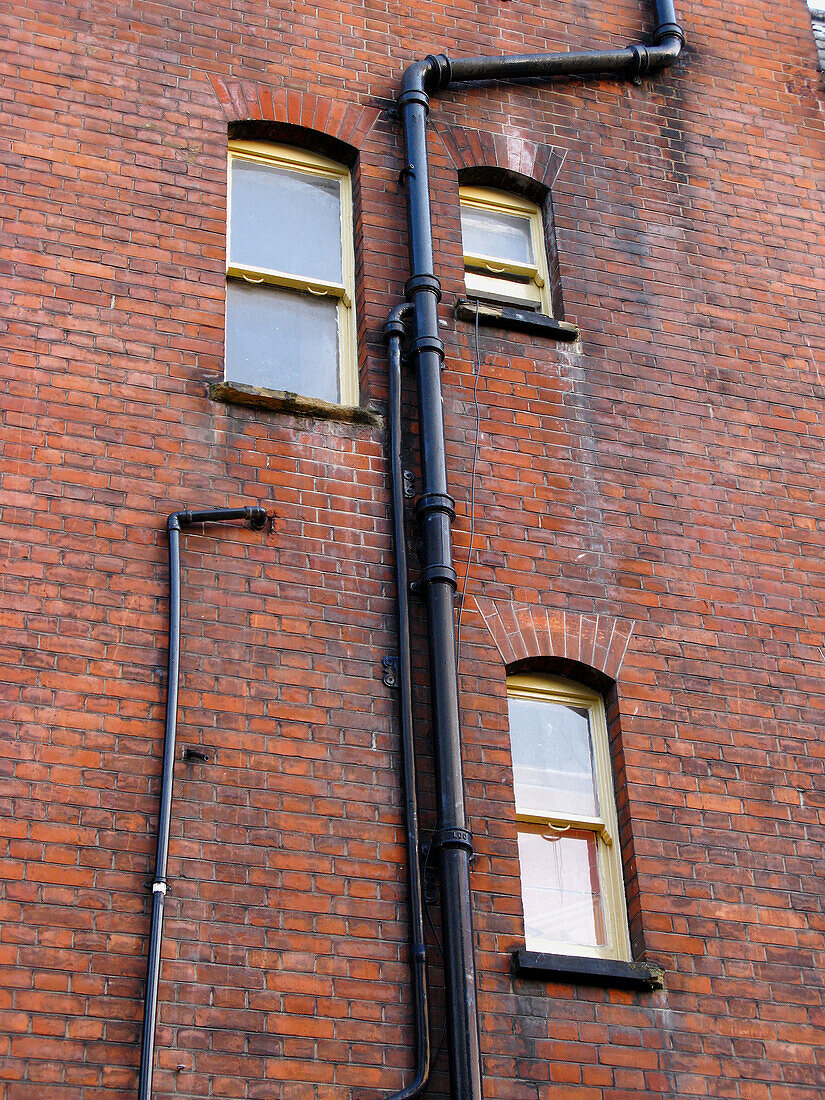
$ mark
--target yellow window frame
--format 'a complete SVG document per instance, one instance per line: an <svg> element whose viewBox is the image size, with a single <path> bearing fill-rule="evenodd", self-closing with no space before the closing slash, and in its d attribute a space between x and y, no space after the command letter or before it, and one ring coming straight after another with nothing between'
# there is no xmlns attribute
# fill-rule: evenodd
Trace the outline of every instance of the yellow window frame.
<svg viewBox="0 0 825 1100"><path fill-rule="evenodd" d="M567 955L632 961L621 858L618 840L618 822L608 732L604 704L600 695L567 679L533 674L520 674L507 677L507 698L521 698L579 708L587 711L590 728L599 815L592 817L556 813L549 806L546 813L536 811L522 812L516 804L517 822L546 825L556 831L563 832L569 829L593 831L597 838L597 862L607 943L600 946L570 944L560 941L552 945L552 952Z"/></svg>
<svg viewBox="0 0 825 1100"><path fill-rule="evenodd" d="M229 141L228 151L226 277L256 284L263 283L312 295L337 299L339 392L341 405L357 405L359 398L356 341L355 290L355 264L351 175L345 167L323 156L304 150L282 145L250 141ZM306 278L273 269L253 268L231 262L231 205L232 165L237 160L249 161L339 181L342 257L342 282Z"/></svg>
<svg viewBox="0 0 825 1100"><path fill-rule="evenodd" d="M542 210L535 204L518 196L494 189L467 186L459 188L460 207L479 209L521 218L528 223L534 264L519 263L464 250L465 282L468 295L478 298L527 305L548 316L553 314Z"/></svg>

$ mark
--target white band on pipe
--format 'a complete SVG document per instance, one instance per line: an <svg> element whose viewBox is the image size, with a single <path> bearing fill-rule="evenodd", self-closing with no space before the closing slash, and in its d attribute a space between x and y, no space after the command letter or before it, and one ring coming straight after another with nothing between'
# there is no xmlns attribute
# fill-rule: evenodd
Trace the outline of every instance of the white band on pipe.
<svg viewBox="0 0 825 1100"><path fill-rule="evenodd" d="M167 892L167 887L166 883L162 882L154 882L152 888L152 893L161 893L165 896Z"/></svg>

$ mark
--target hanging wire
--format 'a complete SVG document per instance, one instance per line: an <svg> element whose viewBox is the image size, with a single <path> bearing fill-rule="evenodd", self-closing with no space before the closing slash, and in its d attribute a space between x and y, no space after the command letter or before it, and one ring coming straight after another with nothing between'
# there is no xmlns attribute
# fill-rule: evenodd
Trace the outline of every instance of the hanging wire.
<svg viewBox="0 0 825 1100"><path fill-rule="evenodd" d="M469 573L473 554L473 549L475 522L475 500L476 474L480 435L480 410L478 400L478 388L481 372L479 341L479 309L476 301L474 333L475 356L473 398L475 410L475 436L471 477L470 512L470 535L466 566L459 601L456 647L456 670L459 671L461 652L461 627Z"/></svg>

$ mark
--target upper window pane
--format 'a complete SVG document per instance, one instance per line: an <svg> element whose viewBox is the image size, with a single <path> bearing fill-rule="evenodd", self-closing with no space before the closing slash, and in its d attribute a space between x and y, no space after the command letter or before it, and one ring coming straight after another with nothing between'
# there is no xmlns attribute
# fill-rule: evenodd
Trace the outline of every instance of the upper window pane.
<svg viewBox="0 0 825 1100"><path fill-rule="evenodd" d="M521 264L534 264L530 219L498 211L488 210L464 205L461 210L461 223L464 252Z"/></svg>
<svg viewBox="0 0 825 1100"><path fill-rule="evenodd" d="M519 812L544 811L565 815L597 816L599 812L593 762L593 752L589 716L586 710L539 699L509 697L511 743L516 805Z"/></svg>
<svg viewBox="0 0 825 1100"><path fill-rule="evenodd" d="M235 157L232 161L230 189L229 263L258 271L278 271L305 278L340 283L342 279L341 185L339 180Z"/></svg>

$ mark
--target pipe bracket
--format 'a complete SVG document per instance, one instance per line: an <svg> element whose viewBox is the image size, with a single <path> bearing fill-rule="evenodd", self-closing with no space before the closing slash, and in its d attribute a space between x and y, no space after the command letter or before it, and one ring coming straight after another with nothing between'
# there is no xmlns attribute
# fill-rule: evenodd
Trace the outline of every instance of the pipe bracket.
<svg viewBox="0 0 825 1100"><path fill-rule="evenodd" d="M382 667L384 671L382 676L383 682L387 687L394 688L398 686L398 680L399 660L397 656L393 655L385 655L382 660Z"/></svg>

